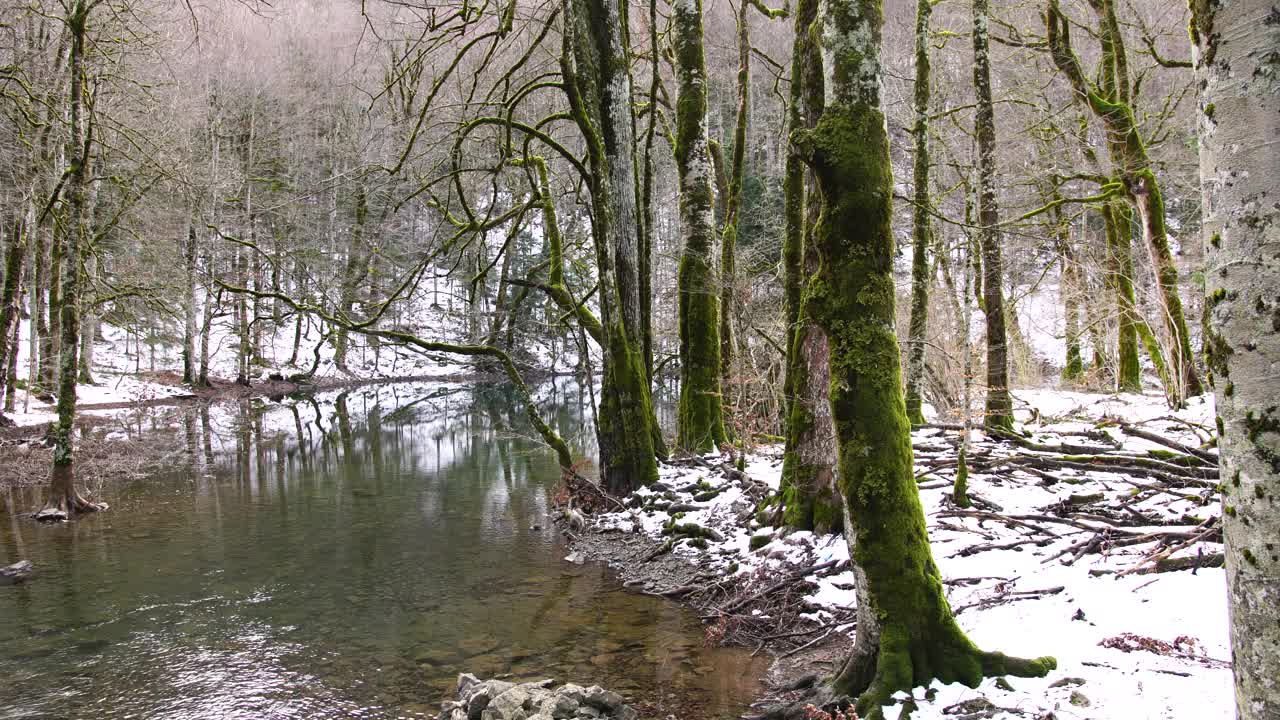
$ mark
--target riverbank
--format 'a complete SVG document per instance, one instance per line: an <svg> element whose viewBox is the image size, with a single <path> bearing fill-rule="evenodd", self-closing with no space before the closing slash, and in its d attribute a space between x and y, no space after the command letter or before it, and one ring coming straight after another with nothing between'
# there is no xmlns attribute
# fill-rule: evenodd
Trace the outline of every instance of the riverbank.
<svg viewBox="0 0 1280 720"><path fill-rule="evenodd" d="M981 647L1023 656L1056 655L1059 668L1044 679L987 679L975 690L952 684L916 692L917 718L1025 717L1231 718L1232 697L1216 462L1210 446L1213 406L1197 397L1184 412L1170 413L1160 398L1032 391L1018 393L1021 436L1009 440L974 433L970 450L969 509L951 500L960 430L942 424L914 432L916 472L935 556L957 621ZM573 543L573 560L596 560L615 566L627 588L684 602L702 614L708 641L745 645L776 657L764 706L796 697L784 689L836 670L853 632L853 580L844 539L762 526L754 510L778 491L781 471L780 450L758 448L739 473L721 456L696 457L662 467L659 484L638 490L619 507L597 514Z"/></svg>

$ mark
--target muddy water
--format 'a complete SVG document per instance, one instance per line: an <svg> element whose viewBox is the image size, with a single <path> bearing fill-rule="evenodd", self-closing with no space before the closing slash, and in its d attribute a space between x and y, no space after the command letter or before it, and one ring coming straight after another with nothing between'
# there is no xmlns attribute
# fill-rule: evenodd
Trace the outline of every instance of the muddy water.
<svg viewBox="0 0 1280 720"><path fill-rule="evenodd" d="M408 718L432 716L459 671L566 679L614 687L660 718L671 711L683 718L736 716L753 696L764 664L740 651L704 648L699 620L672 603L624 592L603 568L565 563L566 550L546 518L557 476L553 461L522 422L521 411L503 389L416 384L369 388L306 400L216 406L208 411L146 421L181 439L171 465L147 480L102 489L111 511L59 527L38 526L16 514L38 503L39 497L13 492L0 509L0 565L30 558L41 574L25 586L0 588L0 718ZM590 433L584 431L585 402L572 387L544 389L544 413L587 454Z"/></svg>

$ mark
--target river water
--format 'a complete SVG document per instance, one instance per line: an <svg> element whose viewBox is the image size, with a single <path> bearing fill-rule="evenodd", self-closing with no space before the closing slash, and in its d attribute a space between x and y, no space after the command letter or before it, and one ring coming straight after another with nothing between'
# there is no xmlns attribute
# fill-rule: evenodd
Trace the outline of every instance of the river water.
<svg viewBox="0 0 1280 720"><path fill-rule="evenodd" d="M674 603L623 591L604 567L572 565L547 515L558 478L553 458L533 436L511 394L500 387L415 383L366 387L309 398L219 404L202 411L162 413L98 432L170 433L184 449L150 478L103 488L111 510L61 526L40 526L18 514L40 504L36 493L12 491L0 511L0 566L25 558L34 562L40 575L26 585L0 588L0 718L412 718L433 716L460 671L598 683L618 690L657 718L673 712L683 719L735 717L753 697L766 662L738 650L706 648L698 618ZM542 387L542 411L582 454L590 455L589 402L573 384Z"/></svg>

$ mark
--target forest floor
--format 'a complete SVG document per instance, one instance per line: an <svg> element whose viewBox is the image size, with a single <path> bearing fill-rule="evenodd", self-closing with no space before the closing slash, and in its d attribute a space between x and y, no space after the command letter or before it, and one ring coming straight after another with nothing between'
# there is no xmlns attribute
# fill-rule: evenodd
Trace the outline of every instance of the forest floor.
<svg viewBox="0 0 1280 720"><path fill-rule="evenodd" d="M915 694L918 718L1192 718L1230 720L1233 702L1215 451L1211 450L1212 402L1196 397L1184 411L1170 412L1159 397L1042 390L1017 392L1021 435L1009 440L972 433L968 509L951 500L961 428L942 423L913 432L916 471L934 553L957 621L980 647L1022 656L1055 655L1059 668L1044 679L987 679L977 688L941 684ZM618 568L625 586L687 603L703 614L708 642L744 645L779 659L768 679L774 690L758 707L797 697L785 689L837 670L853 631L855 595L847 545L841 537L782 531L760 523L755 511L777 491L781 473L781 449L763 446L749 455L743 473L721 456L688 458L662 466L660 483L633 493L621 505L601 500L569 559L605 561Z"/></svg>

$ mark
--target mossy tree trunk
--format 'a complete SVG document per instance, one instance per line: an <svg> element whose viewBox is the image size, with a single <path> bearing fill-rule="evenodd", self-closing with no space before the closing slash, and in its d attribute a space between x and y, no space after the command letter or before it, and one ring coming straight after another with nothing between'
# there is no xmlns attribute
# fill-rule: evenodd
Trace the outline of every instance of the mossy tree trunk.
<svg viewBox="0 0 1280 720"><path fill-rule="evenodd" d="M8 379L10 366L16 359L18 352L18 337L14 330L19 324L21 285L24 261L27 250L26 212L15 215L10 226L1 229L8 237L2 276L0 280L0 403L4 400L9 388ZM10 422L4 417L4 410L0 408L0 428Z"/></svg>
<svg viewBox="0 0 1280 720"><path fill-rule="evenodd" d="M712 250L714 245L713 174L707 135L707 79L703 41L703 13L701 0L677 0L673 7L673 29L678 93L676 115L675 152L679 185L679 206L685 242L678 270L680 361L680 395L678 413L678 446L686 451L711 452L727 440L722 415L720 339L717 290L712 263Z"/></svg>
<svg viewBox="0 0 1280 720"><path fill-rule="evenodd" d="M879 0L827 0L821 17L826 105L816 129L797 138L817 176L823 209L813 239L821 258L820 270L808 285L807 306L828 337L831 359L830 402L838 445L840 486L851 525L849 533L855 563L865 575L866 603L881 623L878 653L856 655L833 681L836 691L858 696L857 709L861 717L878 718L893 694L937 679L976 686L983 676L1007 674L1044 676L1054 665L1053 659L1020 660L980 650L961 632L950 611L928 541L925 517L914 478L910 432L901 383L900 352L894 328L895 285L893 280L892 181L886 121L880 106L880 42L883 17Z"/></svg>
<svg viewBox="0 0 1280 720"><path fill-rule="evenodd" d="M907 351L906 400L908 419L914 425L923 424L921 387L924 375L930 277L927 251L931 236L929 210L929 117L931 86L930 67L930 22L933 0L918 0L915 30L915 74L913 92L914 123L912 129L914 151L913 155L912 266L912 289Z"/></svg>
<svg viewBox="0 0 1280 720"><path fill-rule="evenodd" d="M1268 0L1194 0L1190 27L1201 90L1199 128L1206 259L1207 359L1217 405L1224 510L1223 519L1236 708L1239 720L1273 720L1280 716L1280 508L1280 387L1275 374L1280 361L1280 209L1276 199L1276 179L1280 174L1280 156L1273 147L1280 130L1280 30L1275 3Z"/></svg>
<svg viewBox="0 0 1280 720"><path fill-rule="evenodd" d="M1194 360L1189 333L1178 289L1179 274L1168 243L1164 199L1141 134L1131 95L1126 47L1112 0L1088 0L1096 16L1101 57L1097 83L1087 77L1071 45L1069 23L1056 0L1049 0L1046 15L1048 45L1055 65L1068 79L1073 89L1106 127L1109 152L1129 201L1136 211L1157 282L1164 327L1169 337L1170 386L1165 389L1173 405L1180 405L1185 397L1200 394L1204 391Z"/></svg>
<svg viewBox="0 0 1280 720"><path fill-rule="evenodd" d="M1138 350L1138 328L1139 322L1133 278L1134 271L1129 228L1131 213L1127 205L1120 202L1112 202L1101 206L1107 249L1108 269L1107 276L1115 297L1117 310L1117 347L1118 351L1116 387L1119 392L1141 392L1141 369Z"/></svg>
<svg viewBox="0 0 1280 720"><path fill-rule="evenodd" d="M974 0L972 5L974 62L973 76L976 99L975 129L978 173L978 220L982 267L982 309L986 320L987 362L987 390L984 425L990 428L1011 431L1013 420L1008 365L1008 345L1003 290L1003 264L1001 242L998 230L999 214L996 193L996 141L991 84L989 36L989 0Z"/></svg>
<svg viewBox="0 0 1280 720"><path fill-rule="evenodd" d="M1058 205L1051 212L1055 243L1058 249L1060 268L1059 293L1063 302L1064 316L1064 329L1066 349L1062 376L1063 380L1072 383L1082 381L1084 374L1084 364L1081 346L1080 317L1080 302L1082 290L1082 278L1071 240L1070 225ZM1055 183L1049 201L1062 200Z"/></svg>
<svg viewBox="0 0 1280 720"><path fill-rule="evenodd" d="M602 473L606 487L615 492L625 492L657 480L656 456L666 452L652 406L640 335L637 210L631 80L628 64L626 0L565 0L565 51L560 60L572 116L585 138L590 173L587 179L592 201L592 226L595 239L602 327L605 336L602 389L598 430Z"/></svg>
<svg viewBox="0 0 1280 720"><path fill-rule="evenodd" d="M82 497L75 485L73 435L76 412L76 396L80 324L81 270L84 252L93 233L89 204L93 137L85 99L85 87L87 83L87 24L92 4L87 0L76 0L65 17L71 44L69 67L70 89L68 106L70 137L67 145L70 177L67 182L68 227L63 235L64 244L59 307L61 339L58 363L57 422L52 426L53 460L49 492L43 509L36 514L37 519L50 521L63 520L74 514L105 509L106 505L89 502Z"/></svg>
<svg viewBox="0 0 1280 720"><path fill-rule="evenodd" d="M785 183L786 233L784 251L786 267L788 330L784 464L781 483L782 521L790 528L825 533L838 531L843 523L836 487L835 439L827 393L829 384L829 353L825 334L805 309L802 292L806 279L813 276L820 266L817 251L807 236L817 219L820 203L811 195L813 182L803 158L794 146L788 152ZM819 0L801 0L796 4L788 126L793 132L813 129L822 113L822 59L810 33L819 12Z"/></svg>
<svg viewBox="0 0 1280 720"><path fill-rule="evenodd" d="M737 302L736 293L738 279L736 269L736 252L742 188L745 169L745 149L748 127L751 45L748 16L750 3L744 0L739 3L736 19L739 62L737 77L737 106L729 166L727 170L727 187L720 254L721 294L719 312L720 316L719 331L721 373L725 384L730 380L735 351Z"/></svg>

